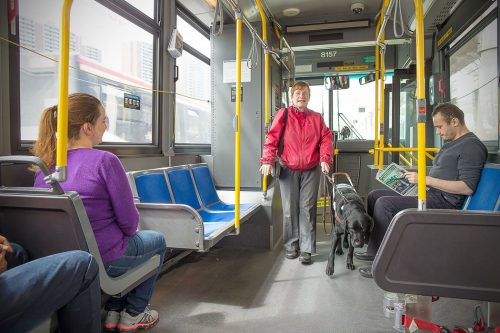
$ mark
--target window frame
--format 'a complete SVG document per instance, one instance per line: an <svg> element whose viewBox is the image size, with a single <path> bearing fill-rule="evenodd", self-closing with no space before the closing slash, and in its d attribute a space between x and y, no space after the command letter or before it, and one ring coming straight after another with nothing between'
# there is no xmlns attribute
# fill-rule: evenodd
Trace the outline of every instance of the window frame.
<svg viewBox="0 0 500 333"><path fill-rule="evenodd" d="M496 19L497 21L497 41L500 40L498 27L500 26L497 10L493 10L480 21L463 36L456 36L461 37L452 47L448 46L441 51L443 53L445 61L445 75L446 79L445 96L446 101L451 101L451 81L450 83L451 69L450 58L455 53L487 27L491 23ZM494 140L482 141L487 148L489 153L494 153L498 154L500 151L500 132L496 141ZM497 44L497 59L499 60L500 53L498 50L498 42ZM500 67L496 70L499 71ZM500 98L500 93L498 97ZM498 60L497 61L498 66Z"/></svg>
<svg viewBox="0 0 500 333"><path fill-rule="evenodd" d="M155 15L154 19L150 17L129 3L123 0L93 0L140 28L152 34L153 38L153 87L163 87L162 73L164 52L161 52L160 42L163 36L162 20L163 12L163 1L154 0ZM157 92L153 91L152 99L153 103L152 108L152 143L148 144L126 143L107 143L98 145L99 149L110 151L119 156L155 156L162 155L162 142L161 138L163 133L161 124L162 118L162 99ZM21 140L21 118L20 99L21 95L20 78L20 74L19 70L9 70L10 104L11 109L10 116L10 145L12 154L28 154L36 141L32 140ZM20 52L18 46L10 44L9 49L9 67L17 69L20 65ZM20 34L13 35L9 26L9 39L14 41L19 44ZM19 27L19 16L16 16L16 26Z"/></svg>
<svg viewBox="0 0 500 333"><path fill-rule="evenodd" d="M176 1L176 20L178 15L210 41L211 34L209 28L205 27L205 25L185 7L178 1ZM211 144L191 144L174 142L174 152L177 154L184 154L207 155L211 154ZM211 67L211 59L203 54L195 48L184 41L183 50ZM175 113L174 115L173 130L175 134ZM175 66L178 73L177 64Z"/></svg>

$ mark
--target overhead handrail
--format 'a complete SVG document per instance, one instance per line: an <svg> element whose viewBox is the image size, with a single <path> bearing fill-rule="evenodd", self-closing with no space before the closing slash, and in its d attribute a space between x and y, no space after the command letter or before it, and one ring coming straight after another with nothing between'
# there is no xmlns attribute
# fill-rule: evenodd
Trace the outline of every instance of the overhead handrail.
<svg viewBox="0 0 500 333"><path fill-rule="evenodd" d="M223 32L223 9L222 2L221 0L217 0L216 5L214 9L214 13L212 25L212 34L215 36L220 36ZM219 17L220 22L218 30L214 30L216 29L217 17Z"/></svg>
<svg viewBox="0 0 500 333"><path fill-rule="evenodd" d="M61 18L61 36L60 51L59 74L59 100L57 110L57 125L56 164L54 173L44 178L46 182L50 183L54 180L61 182L67 181L67 143L68 121L68 87L69 65L69 45L70 15L72 3L72 0L64 0Z"/></svg>
<svg viewBox="0 0 500 333"><path fill-rule="evenodd" d="M276 52L271 49L267 42L264 41L259 35L254 27L250 23L247 18L243 15L241 9L238 4L231 0L225 0L230 6L235 14L239 13L242 21L249 30L251 34L255 36L256 39L264 50L268 52L276 59L278 63L279 63L288 70L290 70L285 62L284 62L279 53Z"/></svg>
<svg viewBox="0 0 500 333"><path fill-rule="evenodd" d="M378 32L376 42L384 51L386 46L385 43L385 28L387 23L390 18L390 16L392 9L394 5L394 0L390 0L388 4L388 0L384 0L382 12L383 10L384 14L380 19L382 19L381 28Z"/></svg>

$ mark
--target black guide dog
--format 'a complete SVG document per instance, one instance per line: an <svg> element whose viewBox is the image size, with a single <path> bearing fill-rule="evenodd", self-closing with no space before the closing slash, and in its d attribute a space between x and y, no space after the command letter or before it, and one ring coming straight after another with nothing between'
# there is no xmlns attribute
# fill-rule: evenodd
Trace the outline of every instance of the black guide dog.
<svg viewBox="0 0 500 333"><path fill-rule="evenodd" d="M363 247L367 240L369 233L373 227L373 220L366 212L363 201L357 193L353 186L349 175L345 173L334 173L331 178L327 176L332 186L330 202L334 204L331 208L335 218L335 228L332 233L332 241L326 269L326 274L330 276L334 273L334 266L335 254L339 255L343 255L342 244L348 250L346 267L351 270L355 269L353 262L353 257L354 247L359 248ZM335 184L335 175L342 175L346 176L351 184ZM344 241L341 242L342 235L344 235Z"/></svg>

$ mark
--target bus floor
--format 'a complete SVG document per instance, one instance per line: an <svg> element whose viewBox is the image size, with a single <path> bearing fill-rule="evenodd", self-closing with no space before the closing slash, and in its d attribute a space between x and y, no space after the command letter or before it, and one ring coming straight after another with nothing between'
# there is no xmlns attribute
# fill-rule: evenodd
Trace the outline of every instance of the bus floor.
<svg viewBox="0 0 500 333"><path fill-rule="evenodd" d="M295 260L286 259L281 244L272 251L245 249L213 248L209 253L193 253L171 268L159 278L151 301L152 307L160 312L160 322L150 332L256 332L260 333L275 332L332 332L336 333L361 332L393 332L394 319L384 317L382 304L384 293L372 279L362 277L357 271L350 271L345 268L345 255L336 257L336 270L332 278L324 274L331 238L325 234L322 224L317 224L317 254L313 256L313 264L306 266ZM486 315L486 302L442 298L432 304L432 321L452 328L456 325L471 327L474 320L473 309L479 303ZM357 268L367 263L354 259Z"/></svg>

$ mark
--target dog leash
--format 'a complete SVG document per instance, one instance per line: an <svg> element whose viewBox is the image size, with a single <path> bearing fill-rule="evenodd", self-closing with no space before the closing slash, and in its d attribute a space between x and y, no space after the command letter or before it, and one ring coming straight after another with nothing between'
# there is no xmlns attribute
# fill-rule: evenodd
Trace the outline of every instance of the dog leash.
<svg viewBox="0 0 500 333"><path fill-rule="evenodd" d="M323 195L324 193L323 206L323 217L322 215L323 228L326 235L330 235L334 232L335 226L335 221L333 207L333 198L331 194L330 195L329 187L326 181L324 183L324 188ZM330 214L330 220L331 228L330 232L327 232L326 225L326 200L327 196L329 198ZM331 177L328 176L328 174L322 174L328 179L331 183Z"/></svg>

